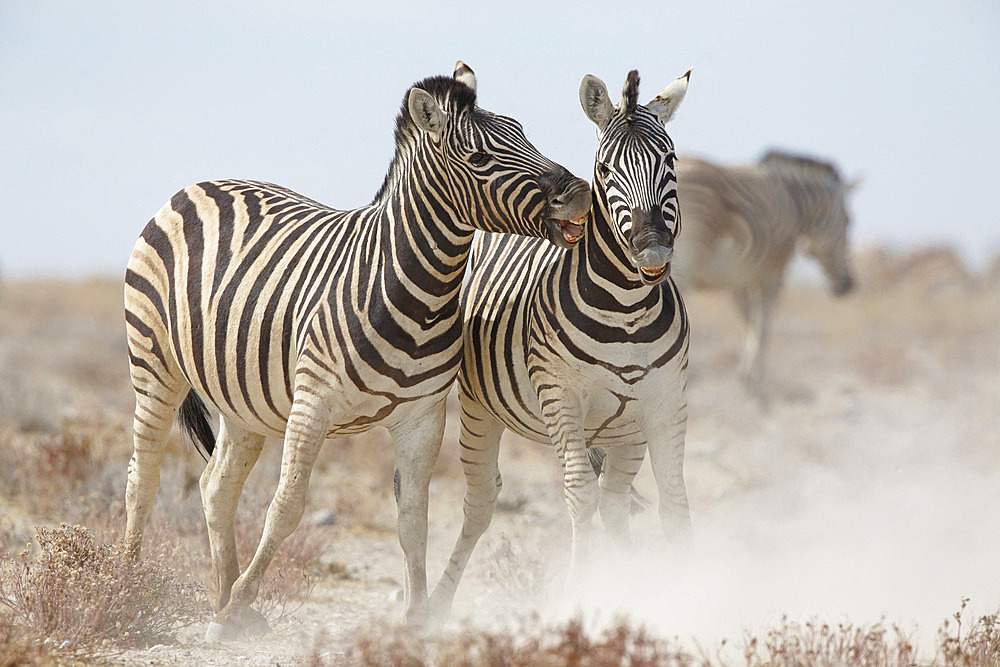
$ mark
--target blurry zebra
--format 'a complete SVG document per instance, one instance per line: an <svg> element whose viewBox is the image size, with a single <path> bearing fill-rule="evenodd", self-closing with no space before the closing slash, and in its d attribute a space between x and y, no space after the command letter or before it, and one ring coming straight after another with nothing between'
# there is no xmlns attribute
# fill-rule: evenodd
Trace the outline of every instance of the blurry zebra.
<svg viewBox="0 0 1000 667"><path fill-rule="evenodd" d="M461 458L467 481L463 527L445 571L430 600L433 613L446 615L473 547L491 521L501 483L498 462L499 440L505 427L533 441L553 444L563 465L564 491L574 530L569 572L572 577L585 557L592 517L598 505L606 527L617 544L628 544L629 489L648 448L659 491L660 519L669 539L684 539L691 530L683 473L689 328L685 308L669 275L674 237L680 228L673 144L664 127L686 94L690 72L675 81L645 106L637 104L639 76L634 70L627 77L619 107L612 107L605 84L589 74L581 83L580 98L585 113L598 127L592 206L586 234L578 245L566 252L527 238L482 233L474 243L470 280L463 293L465 352L459 377ZM599 479L591 465L588 447L608 448Z"/></svg>
<svg viewBox="0 0 1000 667"><path fill-rule="evenodd" d="M430 77L409 89L396 122L396 152L382 187L370 205L352 211L337 211L276 185L249 181L214 181L191 186L177 193L147 225L133 251L126 274L125 305L132 378L137 400L127 491L127 532L137 553L157 489L166 438L179 405L182 425L193 430L209 463L200 482L218 593L208 639L230 638L248 627L267 627L262 617L250 607L274 552L300 521L311 469L324 439L360 433L383 424L395 439L399 539L405 557L407 618L420 618L428 598L425 572L428 484L440 446L445 418L444 399L458 371L462 350L459 293L475 227L543 237L564 246L579 233L578 222L590 208L589 184L541 155L526 139L518 121L477 108L473 71L459 61L452 77ZM284 437L280 478L255 555L241 576L235 550L233 519L242 488L267 436ZM214 445L201 396L221 413L221 426Z"/></svg>
<svg viewBox="0 0 1000 667"><path fill-rule="evenodd" d="M683 292L691 288L728 288L746 325L741 368L743 379L756 394L763 395L763 365L770 329L771 313L782 284L785 271L797 244L820 263L836 295L850 293L854 283L849 262L847 195L858 182L845 183L832 164L772 151L755 165L723 167L701 159L686 157L679 159L677 165L680 198L685 220L685 233L678 245L672 273Z"/></svg>

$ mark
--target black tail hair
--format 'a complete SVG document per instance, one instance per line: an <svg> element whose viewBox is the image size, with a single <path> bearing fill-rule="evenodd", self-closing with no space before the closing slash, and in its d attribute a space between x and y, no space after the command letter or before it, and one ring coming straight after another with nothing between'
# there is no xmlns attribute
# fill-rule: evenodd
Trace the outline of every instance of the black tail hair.
<svg viewBox="0 0 1000 667"><path fill-rule="evenodd" d="M643 512L649 508L650 501L638 492L634 485L630 485L630 495L631 501L630 514L635 515ZM589 460L598 478L602 471L606 453L605 448L595 447L590 447L588 451Z"/></svg>
<svg viewBox="0 0 1000 667"><path fill-rule="evenodd" d="M181 430L190 440L204 460L208 461L215 447L215 436L209 423L209 414L206 405L192 389L185 398L180 408L178 417Z"/></svg>

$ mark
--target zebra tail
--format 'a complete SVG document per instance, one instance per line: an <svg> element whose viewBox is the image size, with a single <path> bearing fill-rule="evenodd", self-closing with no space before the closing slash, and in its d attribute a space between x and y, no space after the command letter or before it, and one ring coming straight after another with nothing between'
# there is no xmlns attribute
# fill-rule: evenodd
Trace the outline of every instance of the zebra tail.
<svg viewBox="0 0 1000 667"><path fill-rule="evenodd" d="M190 440L204 460L208 461L215 447L215 436L210 425L208 409L203 401L197 393L192 390L189 391L180 408L178 417L180 429Z"/></svg>
<svg viewBox="0 0 1000 667"><path fill-rule="evenodd" d="M630 515L636 515L644 512L650 507L650 501L637 491L634 485L630 485L630 492L631 503L630 510ZM596 475L600 478L606 453L604 448L596 447L590 447L588 450L588 457Z"/></svg>

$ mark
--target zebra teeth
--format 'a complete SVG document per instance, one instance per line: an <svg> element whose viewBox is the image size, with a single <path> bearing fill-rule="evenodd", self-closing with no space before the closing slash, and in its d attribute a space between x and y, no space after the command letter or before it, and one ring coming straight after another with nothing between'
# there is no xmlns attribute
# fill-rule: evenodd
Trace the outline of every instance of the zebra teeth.
<svg viewBox="0 0 1000 667"><path fill-rule="evenodd" d="M562 235L565 241L570 244L575 244L582 238L584 231L581 222L586 218L586 214L572 220L558 220Z"/></svg>
<svg viewBox="0 0 1000 667"><path fill-rule="evenodd" d="M663 274L667 266L665 265L658 267L640 267L640 271L647 277L653 279L658 277Z"/></svg>

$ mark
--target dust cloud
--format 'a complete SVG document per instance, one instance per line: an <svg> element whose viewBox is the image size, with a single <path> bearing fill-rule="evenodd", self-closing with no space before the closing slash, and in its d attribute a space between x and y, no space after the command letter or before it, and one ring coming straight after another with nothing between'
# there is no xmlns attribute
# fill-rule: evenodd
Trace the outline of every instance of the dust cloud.
<svg viewBox="0 0 1000 667"><path fill-rule="evenodd" d="M788 620L867 625L881 621L901 628L932 658L939 627L970 597L966 620L1000 609L1000 356L1000 299L993 293L954 295L870 292L836 302L815 288L786 294L779 311L769 366L768 402L753 400L736 378L740 328L723 295L695 296L688 305L697 337L692 339L686 474L694 532L693 542L682 549L669 546L660 531L655 506L632 519L634 550L620 554L600 537L592 567L582 579L564 584L569 542L568 514L559 497L559 477L551 476L552 493L543 499L556 518L543 526L544 538L520 532L521 553L548 564L537 596L510 604L510 610L540 609L543 621L557 624L580 614L594 629L622 615L662 636L713 651L724 638L731 647L749 633L761 636ZM646 497L655 498L655 483L646 465L635 484ZM515 523L491 528L483 542L495 545L498 533L518 534ZM518 469L504 470L505 493L517 482Z"/></svg>

